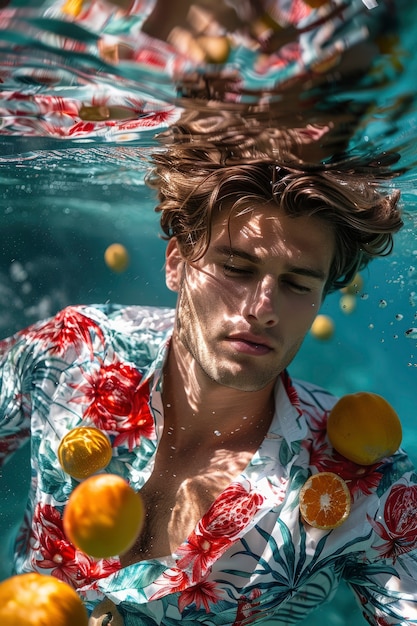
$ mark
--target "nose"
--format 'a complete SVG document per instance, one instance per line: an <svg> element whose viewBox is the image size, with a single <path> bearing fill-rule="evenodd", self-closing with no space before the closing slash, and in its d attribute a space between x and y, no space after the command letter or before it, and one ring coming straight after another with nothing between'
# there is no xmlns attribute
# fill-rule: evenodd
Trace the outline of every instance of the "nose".
<svg viewBox="0 0 417 626"><path fill-rule="evenodd" d="M247 294L247 298L245 304L245 318L252 324L258 324L264 327L271 327L276 325L279 321L278 308L278 289L274 279L271 277L266 277L258 281L251 292Z"/></svg>

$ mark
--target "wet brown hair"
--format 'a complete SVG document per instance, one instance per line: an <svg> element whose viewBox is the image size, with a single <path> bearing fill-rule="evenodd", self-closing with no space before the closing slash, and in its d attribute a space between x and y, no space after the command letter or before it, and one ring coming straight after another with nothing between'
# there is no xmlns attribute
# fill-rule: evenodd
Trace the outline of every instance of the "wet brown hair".
<svg viewBox="0 0 417 626"><path fill-rule="evenodd" d="M161 213L160 223L165 238L177 237L183 256L194 261L203 256L209 244L213 217L223 211L230 215L250 203L259 204L274 203L278 210L292 216L316 216L331 225L336 237L336 251L325 290L326 294L350 283L357 272L365 268L374 257L389 255L393 247L393 236L403 225L399 203L399 191L391 191L383 183L393 176L389 166L395 157L387 155L361 162L352 158L323 164L305 163L294 139L297 134L270 129L245 130L239 134L223 121L221 128L211 126L210 136L203 132L201 124L180 124L169 131L169 141L165 149L153 154L153 167L146 179L148 184L157 190L159 202L155 210Z"/></svg>

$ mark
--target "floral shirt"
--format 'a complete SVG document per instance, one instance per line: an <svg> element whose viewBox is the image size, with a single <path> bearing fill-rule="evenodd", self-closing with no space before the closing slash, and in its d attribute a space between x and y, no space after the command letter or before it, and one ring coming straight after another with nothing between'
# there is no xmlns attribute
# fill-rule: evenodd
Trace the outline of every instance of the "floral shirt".
<svg viewBox="0 0 417 626"><path fill-rule="evenodd" d="M95 560L76 549L65 536L62 524L63 509L77 482L61 469L56 456L61 437L79 424L92 424L107 432L112 442L113 458L105 471L123 476L139 491L151 474L163 427L163 413L160 395L161 372L173 325L173 310L147 307L119 307L111 306L68 307L52 319L35 325L0 343L0 455L4 461L31 437L32 478L26 513L16 540L14 564L16 572L37 571L58 577L77 589L90 611L106 597L115 603L127 626L140 624L144 626L190 624L242 626L273 617L275 625L294 625L312 609L330 597L343 578L357 596L368 623L382 625L417 624L417 476L407 456L400 450L392 457L366 468L341 458L331 447L326 436L326 418L336 399L323 390L302 382L292 382L285 372L276 384L276 411L267 436L243 472L219 495L175 553L162 558L147 560L122 568L118 558ZM299 514L299 490L310 474L321 471L334 471L347 481L353 501L351 514L341 527L328 532L304 525Z"/></svg>

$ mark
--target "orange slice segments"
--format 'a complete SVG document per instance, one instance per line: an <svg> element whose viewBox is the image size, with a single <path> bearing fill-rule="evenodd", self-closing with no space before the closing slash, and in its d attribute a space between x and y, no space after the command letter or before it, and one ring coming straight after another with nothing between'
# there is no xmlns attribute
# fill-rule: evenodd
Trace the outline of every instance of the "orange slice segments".
<svg viewBox="0 0 417 626"><path fill-rule="evenodd" d="M302 517L306 523L313 527L324 530L328 530L336 528L342 524L347 518L350 512L351 506L351 496L346 482L339 476L332 472L321 472L311 476L301 488L299 500L300 506L300 512Z"/></svg>

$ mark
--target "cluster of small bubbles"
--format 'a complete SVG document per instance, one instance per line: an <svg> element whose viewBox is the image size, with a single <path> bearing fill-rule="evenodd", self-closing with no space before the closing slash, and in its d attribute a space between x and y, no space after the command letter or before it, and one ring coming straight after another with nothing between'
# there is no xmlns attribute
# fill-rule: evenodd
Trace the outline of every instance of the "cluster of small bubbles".
<svg viewBox="0 0 417 626"><path fill-rule="evenodd" d="M414 307L417 306L417 296L416 292L411 292L409 296L409 301L410 305Z"/></svg>

